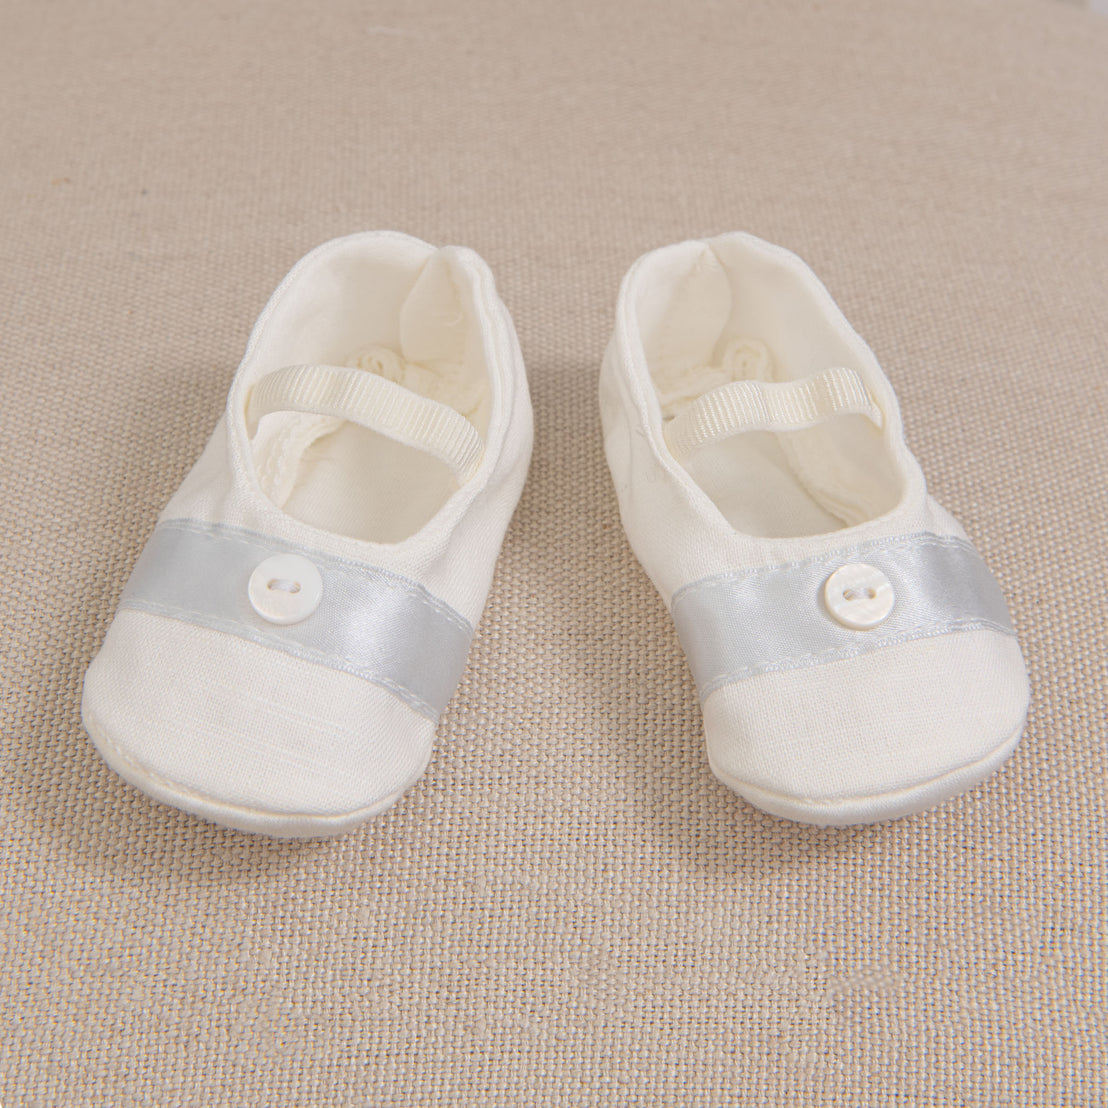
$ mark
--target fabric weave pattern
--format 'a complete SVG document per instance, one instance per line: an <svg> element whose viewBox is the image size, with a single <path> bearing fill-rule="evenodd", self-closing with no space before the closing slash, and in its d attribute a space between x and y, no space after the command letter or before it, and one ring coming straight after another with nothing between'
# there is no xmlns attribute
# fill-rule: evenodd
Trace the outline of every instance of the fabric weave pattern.
<svg viewBox="0 0 1108 1108"><path fill-rule="evenodd" d="M250 1106L683 1105L1086 1108L1108 1104L1108 614L1105 291L1108 286L1108 19L1054 0L691 3L521 0L123 5L11 0L0 15L0 280L3 449L0 453L0 812L0 1102L7 1108ZM80 685L146 537L216 424L253 320L289 264L331 236L380 226L474 247L489 263L519 331L536 409L536 452L460 689L447 708L428 776L383 818L333 842L275 843L208 825L137 794L103 764L79 726ZM889 374L931 492L961 520L1006 594L1034 686L1028 732L1005 770L967 796L893 825L822 831L759 814L711 777L695 688L666 611L624 541L602 448L594 387L622 273L646 249L739 228L793 249L814 268Z"/></svg>

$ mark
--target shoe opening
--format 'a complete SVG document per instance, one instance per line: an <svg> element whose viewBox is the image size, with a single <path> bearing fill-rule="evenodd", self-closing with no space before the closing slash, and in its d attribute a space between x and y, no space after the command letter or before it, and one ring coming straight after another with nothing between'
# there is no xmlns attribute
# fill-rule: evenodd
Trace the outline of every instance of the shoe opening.
<svg viewBox="0 0 1108 1108"><path fill-rule="evenodd" d="M479 320L480 294L473 275L449 248L437 252L405 238L383 238L348 244L302 274L268 322L257 353L263 375L284 366L338 366L390 381L394 398L410 393L445 406L465 418L483 445L490 417L488 354ZM396 543L416 533L429 522L466 479L434 453L341 414L277 410L263 415L250 442L256 474L264 494L285 512L317 528L366 541Z"/></svg>
<svg viewBox="0 0 1108 1108"><path fill-rule="evenodd" d="M743 236L729 236L707 243L689 242L657 252L640 278L634 304L647 363L666 427L711 396L716 412L737 396L746 409L763 414L715 435L703 433L695 448L678 459L736 530L762 537L797 537L823 533L862 523L892 510L904 495L904 482L882 427L881 401L866 390L877 366L870 351L832 305L818 281L798 261ZM810 400L829 379L819 380L830 370L837 386L847 379L870 403L853 408ZM810 425L793 413L797 396L808 397ZM781 387L808 379L815 383L809 391ZM700 419L701 429L711 426L711 419Z"/></svg>

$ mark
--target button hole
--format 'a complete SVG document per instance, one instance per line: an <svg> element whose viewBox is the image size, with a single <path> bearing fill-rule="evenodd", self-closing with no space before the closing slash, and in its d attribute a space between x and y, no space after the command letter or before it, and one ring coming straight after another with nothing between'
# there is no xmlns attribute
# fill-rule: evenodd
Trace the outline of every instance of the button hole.
<svg viewBox="0 0 1108 1108"><path fill-rule="evenodd" d="M299 592L301 588L300 583L289 579L281 578L273 578L267 584L267 588L274 591L283 591L291 594L295 594Z"/></svg>
<svg viewBox="0 0 1108 1108"><path fill-rule="evenodd" d="M863 599L871 600L876 598L876 590L871 587L867 587L862 589L849 588L845 590L842 595L844 600L851 601Z"/></svg>

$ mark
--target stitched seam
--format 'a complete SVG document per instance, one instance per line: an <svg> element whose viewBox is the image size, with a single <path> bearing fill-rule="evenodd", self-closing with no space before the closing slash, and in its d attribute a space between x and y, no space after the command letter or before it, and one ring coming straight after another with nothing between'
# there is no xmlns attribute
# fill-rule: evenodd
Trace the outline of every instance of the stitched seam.
<svg viewBox="0 0 1108 1108"><path fill-rule="evenodd" d="M916 794L925 793L936 785L960 776L966 772L988 764L1019 737L1023 729L1022 723L1019 728L981 758L963 765L916 785L872 794L853 794L841 798L829 799L785 793L756 785L732 774L721 772L713 766L713 772L742 795L742 788L772 799L806 805L828 812L832 812L860 802L886 800L898 797L909 798Z"/></svg>
<svg viewBox="0 0 1108 1108"><path fill-rule="evenodd" d="M396 681L354 665L339 655L334 655L295 643L268 635L263 631L233 619L215 616L197 611L124 596L118 608L145 612L221 632L333 669L339 670L381 687L397 696L415 710L433 721L437 721L440 712L416 693Z"/></svg>
<svg viewBox="0 0 1108 1108"><path fill-rule="evenodd" d="M428 592L424 586L403 576L381 568L361 564L308 548L302 548L291 542L223 524L205 524L199 521L180 519L158 523L155 530L179 530L210 538L219 538L265 552L272 552L276 544L303 555L333 571L355 579L387 582L393 587L408 594L422 604L472 635L474 628L460 613Z"/></svg>
<svg viewBox="0 0 1108 1108"><path fill-rule="evenodd" d="M860 641L818 652L794 655L776 662L734 670L713 678L700 692L699 697L702 702L717 689L742 679L767 673L783 672L842 660L912 641L970 630L990 630L1015 638L1015 630L987 619L967 619L950 621L904 632L876 640Z"/></svg>
<svg viewBox="0 0 1108 1108"><path fill-rule="evenodd" d="M367 818L395 801L402 794L403 790L392 793L372 805L333 815L316 815L309 813L278 813L248 805L238 805L226 802L169 778L150 769L138 761L112 739L97 716L85 709L86 714L95 723L97 741L108 747L119 760L133 769L138 775L177 794L223 810L252 815L273 817L300 822L338 822L365 814Z"/></svg>

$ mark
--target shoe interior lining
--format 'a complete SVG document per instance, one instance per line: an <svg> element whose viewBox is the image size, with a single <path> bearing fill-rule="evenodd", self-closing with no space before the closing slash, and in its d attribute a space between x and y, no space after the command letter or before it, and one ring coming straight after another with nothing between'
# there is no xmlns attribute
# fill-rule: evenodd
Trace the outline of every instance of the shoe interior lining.
<svg viewBox="0 0 1108 1108"><path fill-rule="evenodd" d="M469 271L460 267L447 251L429 252L399 240L383 245L369 257L364 249L321 259L318 273L305 274L266 329L256 354L265 372L292 364L338 364L373 372L462 412L485 438L489 422L490 392L482 330L477 323L478 294ZM264 416L252 441L255 469L264 493L288 514L322 530L375 542L396 543L419 531L459 487L445 462L354 423L334 418L283 412Z"/></svg>
<svg viewBox="0 0 1108 1108"><path fill-rule="evenodd" d="M796 380L838 365L862 370L862 360L872 357L843 321L831 319L824 301L780 257L743 240L724 240L711 244L687 242L660 252L651 261L653 269L642 277L636 308L647 361L665 419L710 390L735 379ZM863 522L890 511L902 497L902 483L882 431L862 415L841 415L802 431L741 433L703 447L683 463L690 474L736 530L764 537L795 537L824 533Z"/></svg>

